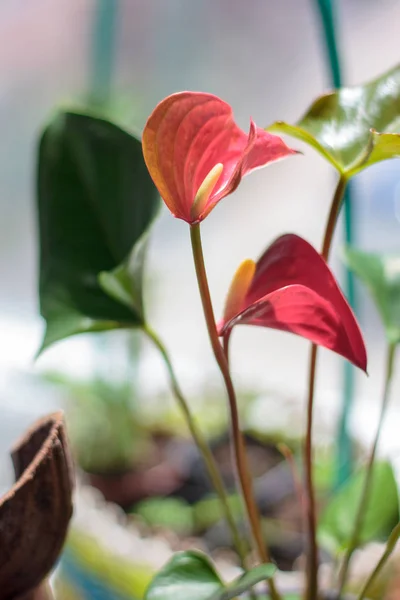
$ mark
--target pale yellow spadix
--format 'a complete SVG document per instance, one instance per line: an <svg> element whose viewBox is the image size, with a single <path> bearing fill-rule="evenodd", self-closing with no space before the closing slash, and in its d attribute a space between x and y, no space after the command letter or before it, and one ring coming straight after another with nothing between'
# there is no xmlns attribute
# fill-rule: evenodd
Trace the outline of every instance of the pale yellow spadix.
<svg viewBox="0 0 400 600"><path fill-rule="evenodd" d="M217 163L211 170L205 178L199 188L196 194L191 210L191 218L194 220L198 219L200 215L203 211L212 192L223 170L223 163Z"/></svg>
<svg viewBox="0 0 400 600"><path fill-rule="evenodd" d="M245 259L239 266L234 276L231 284L229 290L225 304L224 313L223 317L225 322L228 321L235 316L242 310L244 301L253 279L256 268L256 263L250 259Z"/></svg>

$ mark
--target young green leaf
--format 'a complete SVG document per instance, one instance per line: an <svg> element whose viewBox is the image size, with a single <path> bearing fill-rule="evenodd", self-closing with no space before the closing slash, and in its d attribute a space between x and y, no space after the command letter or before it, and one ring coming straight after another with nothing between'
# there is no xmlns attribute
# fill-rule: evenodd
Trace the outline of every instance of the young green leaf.
<svg viewBox="0 0 400 600"><path fill-rule="evenodd" d="M159 206L159 197L145 166L140 141L110 122L92 116L70 112L58 113L46 128L40 141L38 171L38 200L40 251L40 301L41 313L46 321L46 331L42 350L54 342L75 334L143 324L142 287L143 241ZM131 254L135 259L129 271L129 290L132 290L131 301L124 304L104 292L98 281L99 272L115 270ZM135 252L136 245L140 246L140 252Z"/></svg>
<svg viewBox="0 0 400 600"><path fill-rule="evenodd" d="M268 579L275 573L276 569L274 565L270 564L259 565L238 578L233 582L227 585L222 582L213 565L203 553L195 551L178 552L155 577L151 583L145 595L145 600L230 600L245 592L261 581Z"/></svg>
<svg viewBox="0 0 400 600"><path fill-rule="evenodd" d="M341 173L349 177L372 164L379 161L400 156L400 65L397 66L378 78L364 85L344 88L321 96L314 102L304 116L294 125L281 122L274 123L268 130L272 132L285 133L303 141L311 146L323 156Z"/></svg>
<svg viewBox="0 0 400 600"><path fill-rule="evenodd" d="M125 261L111 271L102 271L98 276L98 282L102 289L112 298L129 308L132 312L144 316L142 285L144 264L149 232L146 231L135 243L130 254Z"/></svg>
<svg viewBox="0 0 400 600"><path fill-rule="evenodd" d="M196 551L177 552L173 557L157 574L151 583L145 595L145 600L207 600L216 593L224 589L223 583L207 556L200 552Z"/></svg>
<svg viewBox="0 0 400 600"><path fill-rule="evenodd" d="M344 257L347 265L359 278L369 290L382 319L387 339L389 343L400 343L400 256L381 255L377 254L363 252L352 248L347 248L344 252Z"/></svg>
<svg viewBox="0 0 400 600"><path fill-rule="evenodd" d="M359 506L365 475L365 467L347 481L331 499L321 515L318 534L321 544L334 553L347 549L352 536L355 521ZM373 540L386 538L399 518L399 512L397 486L391 465L387 462L383 461L374 464L372 481L368 504L359 538L361 545Z"/></svg>

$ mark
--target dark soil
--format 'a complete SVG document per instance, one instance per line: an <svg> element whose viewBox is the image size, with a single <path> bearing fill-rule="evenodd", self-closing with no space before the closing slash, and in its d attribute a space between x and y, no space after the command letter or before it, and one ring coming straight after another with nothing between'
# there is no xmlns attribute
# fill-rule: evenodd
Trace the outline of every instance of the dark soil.
<svg viewBox="0 0 400 600"><path fill-rule="evenodd" d="M107 474L87 474L91 485L99 489L107 500L117 504L126 510L131 510L134 505L142 500L156 496L166 496L180 498L190 504L194 504L208 496L213 492L202 458L193 444L185 440L160 435L153 437L156 450L151 461L125 473ZM281 570L291 570L295 561L305 550L304 537L301 532L301 516L290 469L273 443L263 443L251 436L246 435L246 443L251 471L254 481L254 492L262 515L275 524L268 536L271 541L271 549L272 557ZM234 490L235 474L232 467L231 452L228 436L224 436L212 443L212 450L219 465L228 490ZM223 521L203 533L203 537L210 550L230 546L230 535Z"/></svg>

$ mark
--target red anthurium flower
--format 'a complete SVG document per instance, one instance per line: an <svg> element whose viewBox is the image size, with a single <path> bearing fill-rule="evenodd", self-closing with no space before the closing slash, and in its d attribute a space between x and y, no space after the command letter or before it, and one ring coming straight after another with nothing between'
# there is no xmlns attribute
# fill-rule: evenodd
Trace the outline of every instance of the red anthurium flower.
<svg viewBox="0 0 400 600"><path fill-rule="evenodd" d="M223 319L218 326L220 336L228 335L235 324L257 325L294 333L308 339L314 343L334 351L365 371L367 363L366 350L360 330L354 315L327 264L310 244L296 235L288 234L280 237L269 247L256 264L252 261L245 261L239 268L232 283L227 300Z"/></svg>
<svg viewBox="0 0 400 600"><path fill-rule="evenodd" d="M193 224L202 221L220 200L235 190L244 175L269 163L297 152L292 150L277 136L271 134L258 127L251 121L249 134L241 130L233 120L232 107L212 94L189 92L182 92L171 95L159 103L150 116L145 126L142 139L144 158L151 176L164 201L174 216Z"/></svg>

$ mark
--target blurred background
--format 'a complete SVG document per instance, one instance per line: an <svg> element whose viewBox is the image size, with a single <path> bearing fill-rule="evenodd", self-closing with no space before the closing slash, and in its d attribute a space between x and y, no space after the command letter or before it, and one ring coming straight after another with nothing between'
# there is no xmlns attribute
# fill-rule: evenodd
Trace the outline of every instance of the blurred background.
<svg viewBox="0 0 400 600"><path fill-rule="evenodd" d="M139 131L156 103L171 92L187 89L212 92L232 104L238 124L247 130L250 116L262 127L277 120L296 121L315 97L331 86L316 3L310 0L217 0L187 1L179 0L2 0L0 7L1 60L0 123L3 138L0 147L0 287L0 491L13 481L6 453L13 440L36 416L61 405L67 408L81 467L92 473L109 469L108 458L122 470L135 452L142 457L149 440L148 430L158 431L167 414L171 430L186 433L170 397L163 366L152 348L141 337L122 334L82 336L59 343L34 362L44 327L39 315L37 289L37 236L35 206L35 173L38 136L47 119L58 106L80 106L99 95L109 103L117 120ZM229 282L236 267L246 257L256 258L275 237L286 232L297 232L319 248L336 175L318 154L294 141L289 142L305 154L272 166L248 177L235 194L222 202L203 226L205 254L216 313L220 315ZM220 377L213 361L206 334L192 266L187 227L164 210L155 227L150 248L146 292L149 320L168 345L180 380L202 424L214 424L215 435L223 435L227 421ZM302 433L308 352L308 343L284 333L240 327L232 341L232 359L236 383L242 392L245 427L261 436L282 432L295 439ZM399 59L398 32L400 4L395 0L342 0L335 3L345 84L357 84L372 79L395 64ZM400 214L400 174L397 161L387 161L357 177L354 188L355 243L365 249L399 252ZM351 420L354 437L364 444L372 437L383 373L383 330L372 303L360 290L357 309L369 351L369 377L356 373L355 409ZM318 439L322 445L334 435L342 395L343 361L322 349L318 374L317 405ZM391 412L382 441L382 452L400 456L397 428L400 406L397 400L400 381L395 382ZM113 456L88 443L86 421L90 421L113 448ZM342 277L340 226L332 262L337 275ZM120 434L112 438L116 426Z"/></svg>

